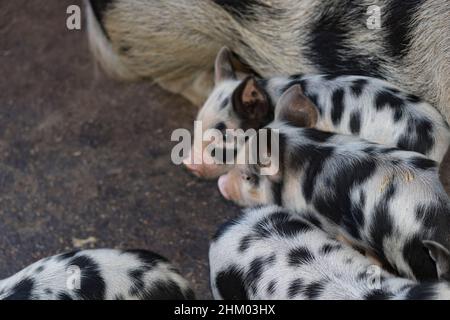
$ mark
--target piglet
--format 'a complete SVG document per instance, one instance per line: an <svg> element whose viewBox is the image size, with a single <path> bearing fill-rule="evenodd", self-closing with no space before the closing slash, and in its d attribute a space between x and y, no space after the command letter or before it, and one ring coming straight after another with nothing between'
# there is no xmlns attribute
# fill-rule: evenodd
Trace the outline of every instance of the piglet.
<svg viewBox="0 0 450 320"><path fill-rule="evenodd" d="M219 180L219 188L224 197L244 206L267 204L277 204L291 210L301 212L308 208L333 236L342 236L353 244L375 255L384 264L389 265L402 275L419 280L433 280L443 276L442 272L447 267L440 265L442 260L433 258L424 248L423 241L428 240L436 242L446 250L450 247L450 209L449 198L439 180L438 164L421 154L376 144L353 136L322 132L311 128L302 128L295 126L296 117L290 112L280 112L281 118L264 129L279 136L278 154L271 154L273 174L261 174L264 167L258 162L237 165ZM280 100L279 110L302 105L305 101L301 91L293 87ZM253 143L258 142L258 134L249 140L238 156L251 149Z"/></svg>
<svg viewBox="0 0 450 320"><path fill-rule="evenodd" d="M391 147L418 152L440 163L447 151L450 141L450 133L447 123L439 112L430 104L415 95L403 91L394 85L383 80L369 77L346 75L339 76L331 75L304 75L278 76L266 79L258 79L254 77L239 78L231 62L231 53L227 48L223 48L216 57L215 70L216 79L214 89L198 114L197 120L202 123L203 131L214 128L224 134L231 129L259 129L280 117L280 112L290 112L296 119L296 126L311 128L333 133L348 134ZM195 147L185 161L187 168L196 175L205 178L214 178L228 171L231 167L210 159L215 157L205 150L212 141L204 141L201 147ZM299 106L292 106L281 110L276 106L282 95L292 86L298 86L302 93L303 103Z"/></svg>
<svg viewBox="0 0 450 320"><path fill-rule="evenodd" d="M194 299L194 295L187 282L166 259L159 255L146 250L126 250L99 249L91 250L74 251L45 258L34 263L8 278L0 281L0 300L123 300L153 300Z"/></svg>
<svg viewBox="0 0 450 320"><path fill-rule="evenodd" d="M209 252L210 270L210 282L214 298L218 299L285 300L289 299L308 300L370 300L393 299L403 300L430 299L450 299L450 287L447 281L420 283L393 275L383 270L352 248L328 236L308 211L294 214L276 205L246 210L242 215L220 227L211 244ZM444 259L443 264L449 266L450 256L446 250L439 252L440 246L432 242L424 243L430 250L430 256L440 259ZM444 271L448 274L448 268Z"/></svg>

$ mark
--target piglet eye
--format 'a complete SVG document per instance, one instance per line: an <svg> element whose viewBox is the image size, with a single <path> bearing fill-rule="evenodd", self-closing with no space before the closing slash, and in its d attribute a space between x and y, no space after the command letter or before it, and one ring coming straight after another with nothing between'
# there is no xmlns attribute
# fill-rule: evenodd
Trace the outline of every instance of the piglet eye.
<svg viewBox="0 0 450 320"><path fill-rule="evenodd" d="M252 178L248 175L244 174L243 175L242 173L241 178L246 181L251 181Z"/></svg>
<svg viewBox="0 0 450 320"><path fill-rule="evenodd" d="M219 122L215 127L215 129L220 131L224 133L227 128L224 122Z"/></svg>

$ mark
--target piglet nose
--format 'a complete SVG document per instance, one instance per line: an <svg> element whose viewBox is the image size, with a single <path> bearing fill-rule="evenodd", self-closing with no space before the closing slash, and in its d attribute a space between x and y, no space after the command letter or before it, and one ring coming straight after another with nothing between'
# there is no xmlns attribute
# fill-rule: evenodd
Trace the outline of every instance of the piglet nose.
<svg viewBox="0 0 450 320"><path fill-rule="evenodd" d="M189 156L184 159L183 158L183 163L186 167L190 168L188 167L193 166L193 163L192 158L193 157Z"/></svg>
<svg viewBox="0 0 450 320"><path fill-rule="evenodd" d="M192 160L191 161L190 157L189 157L185 159L184 158L183 163L187 169L193 173L194 175L199 176L201 175L201 166L197 164L194 164Z"/></svg>
<svg viewBox="0 0 450 320"><path fill-rule="evenodd" d="M229 197L228 193L226 191L226 186L228 182L228 175L223 175L219 177L218 182L218 187L220 192L224 197L225 199L230 200Z"/></svg>

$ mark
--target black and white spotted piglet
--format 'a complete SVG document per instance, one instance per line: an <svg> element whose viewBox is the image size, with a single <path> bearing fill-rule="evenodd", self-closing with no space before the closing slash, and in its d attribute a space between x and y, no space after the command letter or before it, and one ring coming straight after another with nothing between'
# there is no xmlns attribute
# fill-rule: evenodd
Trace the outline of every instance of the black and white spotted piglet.
<svg viewBox="0 0 450 320"><path fill-rule="evenodd" d="M243 80L238 80L229 59L230 53L225 47L218 55L216 62L216 86L198 114L197 120L202 121L204 130L214 128L221 130L241 128L245 130L250 128L257 129L261 128L280 116L281 111L277 106L282 94L297 84L304 100L301 105L292 105L284 111L294 115L298 126L314 128L322 131L353 135L374 142L407 150L419 152L436 161L441 162L448 148L450 141L450 132L447 124L439 112L430 104L411 94L405 92L385 81L379 79L361 76L296 75L275 77L267 79L257 79L250 77ZM190 158L199 158L198 154L193 154L186 163L187 167L200 176L213 177L225 171L225 166L192 164ZM204 150L193 150L198 153Z"/></svg>
<svg viewBox="0 0 450 320"><path fill-rule="evenodd" d="M193 299L194 295L187 282L166 259L154 253L143 250L128 250L99 249L91 250L75 251L46 258L38 261L10 277L0 281L0 299L13 300L101 300L124 299L154 300Z"/></svg>
<svg viewBox="0 0 450 320"><path fill-rule="evenodd" d="M225 197L245 206L265 204L278 204L294 211L302 211L306 208L323 223L329 233L335 236L341 235L352 243L372 252L386 265L390 265L404 276L422 280L438 279L440 268L423 248L423 241L432 240L450 249L450 200L439 179L437 163L416 152L405 151L376 144L352 136L327 133L308 128L301 128L282 122L274 122L266 128L274 134L279 133L279 154L273 149L272 161L273 171L279 168L274 175L261 175L262 168L259 164L236 165L229 173L219 178L219 189ZM290 89L280 101L288 107L303 100L295 101L298 97L295 89ZM257 141L258 136L251 137L237 158ZM285 121L296 121L287 114Z"/></svg>
<svg viewBox="0 0 450 320"><path fill-rule="evenodd" d="M210 246L209 256L210 264L210 280L214 298L219 299L297 299L305 300L318 299L436 299L450 299L450 285L446 282L432 282L420 284L411 280L397 277L381 269L355 250L330 237L321 229L306 219L275 206L247 210L243 215L227 223L220 228ZM450 259L447 250L444 258L448 269ZM433 250L432 242L429 247Z"/></svg>

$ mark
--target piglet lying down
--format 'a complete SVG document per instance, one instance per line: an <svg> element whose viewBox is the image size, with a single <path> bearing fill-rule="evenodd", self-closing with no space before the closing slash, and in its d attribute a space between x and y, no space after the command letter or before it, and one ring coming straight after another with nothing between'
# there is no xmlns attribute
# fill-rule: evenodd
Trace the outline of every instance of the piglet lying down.
<svg viewBox="0 0 450 320"><path fill-rule="evenodd" d="M219 188L224 197L244 206L264 204L276 204L300 213L306 212L320 220L327 232L334 236L343 236L353 244L375 254L383 264L391 266L402 275L419 280L437 279L446 268L439 259L434 260L424 248L423 240L433 240L446 251L450 246L450 211L449 198L439 180L437 163L417 153L379 145L351 136L327 133L308 128L298 128L286 112L286 117L267 126L268 131L279 135L279 155L271 158L277 159L277 174L261 175L261 165L255 164L236 165L230 172L219 179ZM296 100L298 92L292 88L281 101L290 107ZM250 145L258 140L258 135L250 139L240 153L250 149Z"/></svg>
<svg viewBox="0 0 450 320"><path fill-rule="evenodd" d="M397 277L372 264L369 260L353 249L331 238L313 222L299 216L308 217L308 213L298 215L276 206L271 206L246 211L242 216L225 224L220 228L211 244L209 254L211 287L215 299L298 299L303 300L322 299L327 300L336 299L450 299L450 285L446 282L432 282L420 284L411 280ZM432 243L428 243L432 257L437 254ZM448 252L446 251L445 262L448 267L450 262Z"/></svg>
<svg viewBox="0 0 450 320"><path fill-rule="evenodd" d="M0 281L0 299L13 300L113 300L117 299L154 300L193 299L194 295L187 282L166 259L154 253L143 250L127 250L98 249L92 250L75 251L46 258L36 262L10 277Z"/></svg>
<svg viewBox="0 0 450 320"><path fill-rule="evenodd" d="M225 133L229 129L260 129L280 117L282 112L288 112L296 121L296 126L313 128L323 131L353 135L369 141L404 150L419 152L436 161L441 162L448 148L450 141L450 131L444 119L432 105L406 92L383 80L363 76L301 75L281 76L264 79L248 77L243 80L238 79L230 59L231 52L224 47L217 56L215 67L216 80L214 89L197 116L197 120L202 122L203 130L216 129ZM185 160L186 167L196 175L205 178L215 178L229 170L226 165L221 165L198 160L209 160L210 154L205 150L210 141L205 141L202 147L194 145L193 151ZM281 110L279 102L284 93L295 86L302 94L301 104L293 104Z"/></svg>

